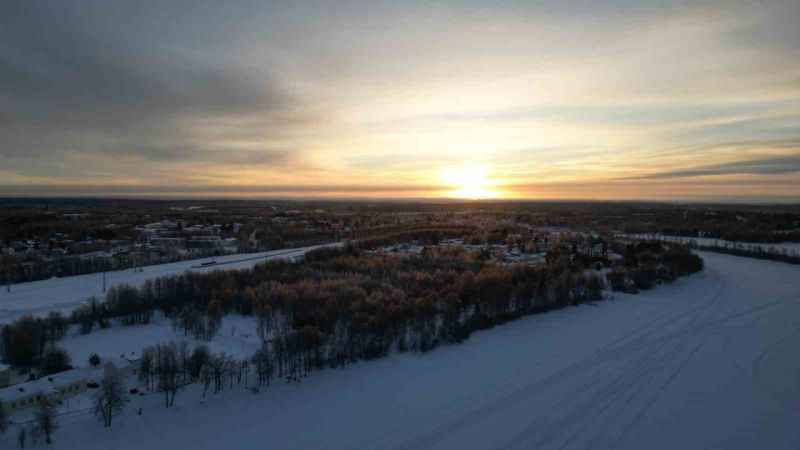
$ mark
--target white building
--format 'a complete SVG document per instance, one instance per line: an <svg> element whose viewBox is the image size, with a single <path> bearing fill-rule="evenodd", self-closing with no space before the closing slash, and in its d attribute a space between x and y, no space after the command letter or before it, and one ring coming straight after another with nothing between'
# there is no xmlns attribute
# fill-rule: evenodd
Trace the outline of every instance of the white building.
<svg viewBox="0 0 800 450"><path fill-rule="evenodd" d="M64 400L86 391L92 383L95 388L103 375L103 366L108 362L112 362L126 378L135 372L134 360L127 359L122 357L101 358L102 364L98 367L92 367L76 368L55 374L44 376L38 379L5 387L0 390L0 404L8 412L17 411L32 407L46 400L52 403L59 404Z"/></svg>
<svg viewBox="0 0 800 450"><path fill-rule="evenodd" d="M43 377L36 380L18 384L0 389L0 403L6 411L15 411L32 407L46 400L50 402L57 403L68 397L75 395L87 389L87 384L92 378L94 370L90 369L73 369L63 372Z"/></svg>

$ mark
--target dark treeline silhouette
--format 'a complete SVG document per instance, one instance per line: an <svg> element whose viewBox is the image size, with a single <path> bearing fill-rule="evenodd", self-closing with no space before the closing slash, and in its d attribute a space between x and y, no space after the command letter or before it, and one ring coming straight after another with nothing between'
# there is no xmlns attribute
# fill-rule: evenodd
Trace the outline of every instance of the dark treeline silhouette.
<svg viewBox="0 0 800 450"><path fill-rule="evenodd" d="M690 229L663 228L659 230L660 234L685 237L696 237L713 238L725 240L733 242L754 243L769 243L800 242L800 231L789 231L759 230L735 228L736 229L708 230L694 228Z"/></svg>
<svg viewBox="0 0 800 450"><path fill-rule="evenodd" d="M723 242L710 240L705 242L686 239L683 243L691 249L759 259L778 261L791 264L800 264L800 252L782 247L778 246L770 246L765 244L724 241ZM655 239L661 242L675 242L675 236L645 235L650 239Z"/></svg>
<svg viewBox="0 0 800 450"><path fill-rule="evenodd" d="M43 373L52 373L69 368L70 363L68 355L62 350L55 347L55 343L66 334L69 326L69 321L58 312L52 312L46 318L23 317L11 324L5 325L0 332L0 355L4 361L16 367L27 369L39 367Z"/></svg>
<svg viewBox="0 0 800 450"><path fill-rule="evenodd" d="M699 250L758 259L778 261L791 264L800 264L800 253L787 251L779 248L766 248L756 245L733 245L729 246L717 245L703 245L691 242L690 247Z"/></svg>
<svg viewBox="0 0 800 450"><path fill-rule="evenodd" d="M612 290L633 293L651 288L660 282L671 282L682 276L688 275L703 270L703 260L689 251L687 247L658 241L643 241L632 244L617 246L624 256L623 262L612 269L606 276Z"/></svg>

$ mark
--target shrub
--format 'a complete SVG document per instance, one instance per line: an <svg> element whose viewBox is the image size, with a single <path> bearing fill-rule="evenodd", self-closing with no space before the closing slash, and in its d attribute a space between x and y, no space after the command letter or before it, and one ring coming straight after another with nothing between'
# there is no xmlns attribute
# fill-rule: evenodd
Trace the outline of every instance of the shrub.
<svg viewBox="0 0 800 450"><path fill-rule="evenodd" d="M55 374L56 373L71 369L71 360L68 354L65 350L58 348L53 348L45 353L42 359L41 366L41 370L43 375Z"/></svg>

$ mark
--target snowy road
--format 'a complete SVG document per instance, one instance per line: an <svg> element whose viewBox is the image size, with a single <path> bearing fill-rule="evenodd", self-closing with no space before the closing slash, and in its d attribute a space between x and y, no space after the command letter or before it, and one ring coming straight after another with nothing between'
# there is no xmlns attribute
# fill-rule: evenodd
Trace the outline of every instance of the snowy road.
<svg viewBox="0 0 800 450"><path fill-rule="evenodd" d="M144 416L128 413L110 433L89 417L62 424L56 439L55 448L92 449L378 449L767 449L798 449L800 440L800 267L704 252L706 272L637 296L622 296L599 306L587 305L523 319L476 335L463 345L440 348L428 354L395 356L345 369L320 372L299 385L280 384L259 396L237 391L201 404L199 392L181 392L176 410L162 410L159 397L141 399Z"/></svg>
<svg viewBox="0 0 800 450"><path fill-rule="evenodd" d="M103 273L90 274L16 284L11 286L11 293L7 292L4 285L0 291L0 326L26 314L45 314L50 311L69 312L92 296L103 298ZM196 271L231 270L251 267L260 262L270 259L288 259L304 255L308 251L325 245L314 246L257 253L238 254L184 261L143 267L140 272L130 269L106 272L107 287L123 284L140 285L149 279L182 273L189 270ZM201 263L213 261L217 263L206 267L200 267Z"/></svg>

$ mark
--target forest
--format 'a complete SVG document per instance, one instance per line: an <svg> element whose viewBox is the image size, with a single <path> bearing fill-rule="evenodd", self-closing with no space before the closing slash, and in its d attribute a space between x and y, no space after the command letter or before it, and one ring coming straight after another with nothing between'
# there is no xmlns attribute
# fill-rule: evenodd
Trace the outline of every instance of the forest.
<svg viewBox="0 0 800 450"><path fill-rule="evenodd" d="M283 261L267 262L249 270L190 273L151 280L140 287L120 286L110 289L104 300L91 299L67 319L56 313L44 318L26 317L4 327L0 337L0 350L4 361L16 367L41 369L59 359L56 343L73 323L83 334L115 322L130 326L149 323L156 312L164 315L180 331L199 340L212 340L219 328L224 315L233 313L255 317L264 348L255 359L261 358L262 380L269 380L273 369L278 377L296 380L319 368L343 366L357 361L382 357L393 351L427 352L442 344L463 342L474 332L532 314L603 299L607 282L611 289L633 293L702 270L702 260L682 245L662 242L614 243L613 246L624 258L613 263L608 260L589 262L565 253L549 255L547 263L536 267L522 264L503 265L486 259L485 254L456 247L427 246L419 256L372 255L367 251L392 239L385 239L310 252L302 265ZM448 234L438 230L427 235L427 241L435 241Z"/></svg>

